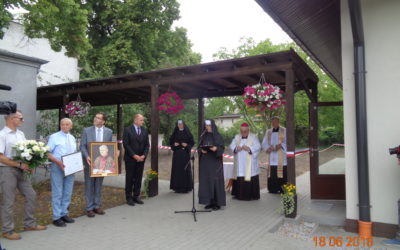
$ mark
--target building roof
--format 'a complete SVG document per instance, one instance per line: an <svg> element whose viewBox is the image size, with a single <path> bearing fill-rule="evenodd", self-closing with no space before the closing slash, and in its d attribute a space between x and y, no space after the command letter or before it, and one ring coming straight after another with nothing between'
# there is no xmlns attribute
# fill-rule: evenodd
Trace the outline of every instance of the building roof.
<svg viewBox="0 0 400 250"><path fill-rule="evenodd" d="M277 23L328 75L342 88L341 40L340 2L341 0L255 0Z"/></svg>
<svg viewBox="0 0 400 250"><path fill-rule="evenodd" d="M40 65L48 63L48 61L38 58L24 55L8 51L9 50L0 49L0 56L7 57L13 59L13 60L16 59L20 61L24 61L29 63L33 63L35 65L40 66Z"/></svg>
<svg viewBox="0 0 400 250"><path fill-rule="evenodd" d="M160 93L171 91L176 91L183 99L242 95L244 88L248 85L253 85L259 82L260 76L264 73L267 81L285 90L285 71L293 70L295 74L294 79L294 91L304 90L310 90L318 84L318 77L300 57L292 50L279 52L214 62L189 66L157 70L81 81L41 87L37 88L37 110L63 108L63 100L67 95L70 100L76 98L79 93L82 100L90 102L92 106L133 103L149 102L151 97L151 85L158 85Z"/></svg>

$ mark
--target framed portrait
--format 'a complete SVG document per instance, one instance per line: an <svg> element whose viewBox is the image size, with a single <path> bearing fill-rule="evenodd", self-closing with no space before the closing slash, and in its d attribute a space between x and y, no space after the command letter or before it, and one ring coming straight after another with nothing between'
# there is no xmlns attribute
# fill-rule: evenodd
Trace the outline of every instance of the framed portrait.
<svg viewBox="0 0 400 250"><path fill-rule="evenodd" d="M90 175L92 177L100 177L115 176L119 175L118 155L118 151L117 142L91 142L90 145L90 160L91 158Z"/></svg>

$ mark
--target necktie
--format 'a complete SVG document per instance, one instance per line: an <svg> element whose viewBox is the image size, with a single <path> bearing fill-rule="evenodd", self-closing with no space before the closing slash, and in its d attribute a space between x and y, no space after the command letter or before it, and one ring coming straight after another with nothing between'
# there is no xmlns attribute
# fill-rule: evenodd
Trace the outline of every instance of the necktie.
<svg viewBox="0 0 400 250"><path fill-rule="evenodd" d="M101 140L101 129L99 128L97 128L96 139L97 142L100 142Z"/></svg>
<svg viewBox="0 0 400 250"><path fill-rule="evenodd" d="M69 154L72 150L71 144L69 139L69 135L67 133L66 136L66 144L67 154Z"/></svg>
<svg viewBox="0 0 400 250"><path fill-rule="evenodd" d="M137 132L139 136L140 134L140 127L137 127Z"/></svg>

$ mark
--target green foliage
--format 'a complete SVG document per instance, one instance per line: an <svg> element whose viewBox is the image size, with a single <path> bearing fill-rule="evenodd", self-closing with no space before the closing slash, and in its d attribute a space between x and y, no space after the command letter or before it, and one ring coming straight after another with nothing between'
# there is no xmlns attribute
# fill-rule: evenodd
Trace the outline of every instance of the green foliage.
<svg viewBox="0 0 400 250"><path fill-rule="evenodd" d="M2 28L7 28L12 18L9 8L25 8L28 12L23 17L26 34L31 38L44 38L48 39L53 50L58 51L65 47L66 55L80 59L79 63L83 67L81 78L91 78L151 70L167 66L187 65L200 62L200 55L191 51L191 44L186 35L186 30L178 27L172 30L172 23L179 18L179 3L175 0L128 0L124 1L106 0L37 0L33 1L23 0L3 0L0 5L0 39L4 34Z"/></svg>
<svg viewBox="0 0 400 250"><path fill-rule="evenodd" d="M22 0L4 0L0 1L0 39L2 39L4 35L4 31L3 28L8 28L9 24L13 17L9 10L11 9L20 8L24 5L26 1Z"/></svg>
<svg viewBox="0 0 400 250"><path fill-rule="evenodd" d="M24 16L25 33L32 38L46 38L50 43L52 49L56 51L61 51L62 47L64 46L66 50L66 55L79 58L82 55L86 53L91 46L86 34L86 28L88 24L87 15L88 17L89 12L81 7L80 1L70 0L61 0L57 1L49 0L37 0L24 4L23 6L28 12Z"/></svg>

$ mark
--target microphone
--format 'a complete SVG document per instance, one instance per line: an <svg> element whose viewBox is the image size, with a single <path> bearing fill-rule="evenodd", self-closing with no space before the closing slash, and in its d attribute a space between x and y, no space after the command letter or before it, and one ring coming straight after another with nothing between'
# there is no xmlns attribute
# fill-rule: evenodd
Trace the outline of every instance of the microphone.
<svg viewBox="0 0 400 250"><path fill-rule="evenodd" d="M10 91L12 88L10 86L6 85L0 84L0 90L5 90Z"/></svg>

